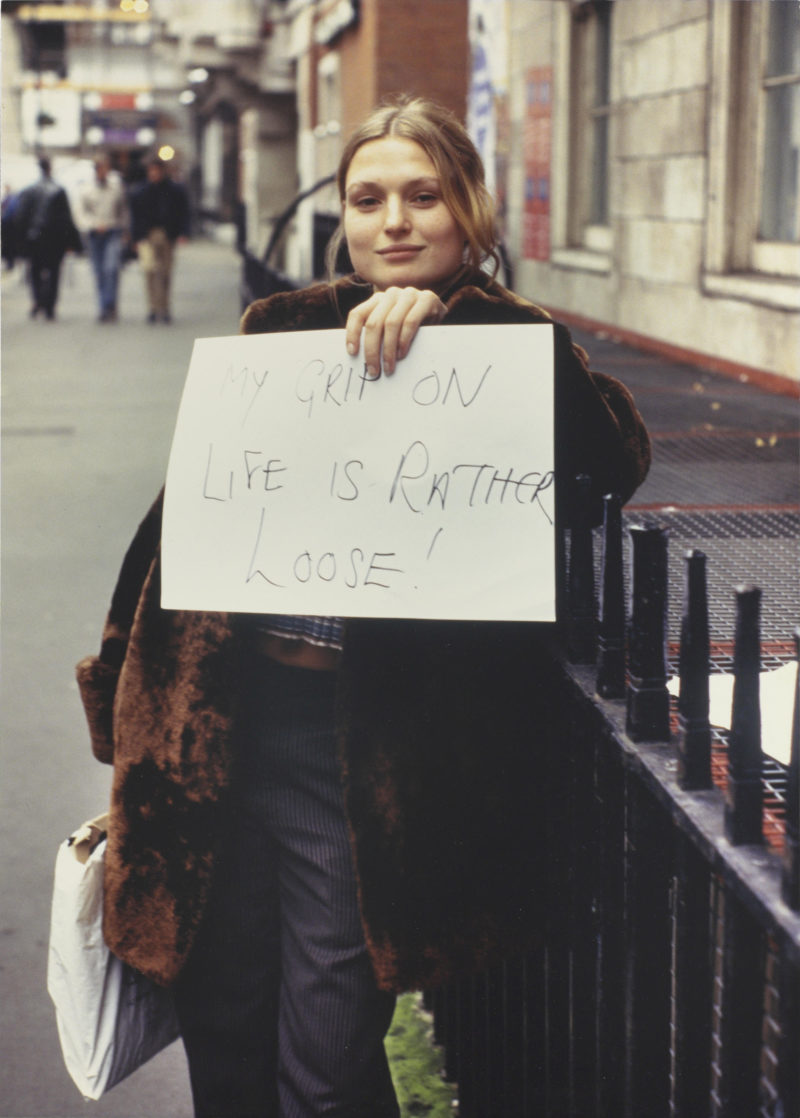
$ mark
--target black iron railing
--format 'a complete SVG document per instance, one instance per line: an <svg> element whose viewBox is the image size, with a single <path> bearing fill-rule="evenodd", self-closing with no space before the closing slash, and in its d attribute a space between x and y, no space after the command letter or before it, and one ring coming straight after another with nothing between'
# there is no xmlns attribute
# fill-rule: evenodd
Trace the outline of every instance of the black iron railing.
<svg viewBox="0 0 800 1118"><path fill-rule="evenodd" d="M623 585L623 527L619 500L605 500L599 600L596 605L592 528L587 520L571 529L568 549L566 651L553 650L569 694L566 734L558 753L547 758L549 848L543 943L529 954L426 996L446 1058L447 1076L458 1084L460 1118L800 1118L800 805L798 701L795 695L791 761L788 768L766 760L761 751L759 708L759 588L738 586L731 730L726 736L709 724L709 630L705 555L694 549L685 555L685 590L678 657L680 695L671 700L667 687L667 535L657 524L630 525L630 610ZM765 773L778 768L780 794L768 796L770 827L765 839Z"/></svg>

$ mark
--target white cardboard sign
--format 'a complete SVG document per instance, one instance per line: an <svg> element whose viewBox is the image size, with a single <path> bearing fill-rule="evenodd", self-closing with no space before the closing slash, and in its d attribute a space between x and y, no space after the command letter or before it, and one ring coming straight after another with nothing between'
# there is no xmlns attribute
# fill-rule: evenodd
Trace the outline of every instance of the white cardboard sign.
<svg viewBox="0 0 800 1118"><path fill-rule="evenodd" d="M173 609L290 614L550 621L555 619L553 379L552 327L545 325L423 327L394 375L368 380L362 362L346 355L344 329L203 339L196 340L178 415L167 474L162 541L162 606Z"/></svg>

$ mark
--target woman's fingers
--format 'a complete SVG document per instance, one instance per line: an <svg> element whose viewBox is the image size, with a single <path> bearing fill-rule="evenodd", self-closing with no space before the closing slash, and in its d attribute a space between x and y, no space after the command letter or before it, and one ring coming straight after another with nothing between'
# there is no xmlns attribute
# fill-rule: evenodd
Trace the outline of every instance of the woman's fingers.
<svg viewBox="0 0 800 1118"><path fill-rule="evenodd" d="M409 307L398 326L394 347L389 348L391 366L387 365L386 357L387 351L387 331L384 337L384 368L387 373L393 372L398 361L406 356L421 325L442 321L446 313L446 307L433 291L428 290L417 293L417 297Z"/></svg>
<svg viewBox="0 0 800 1118"><path fill-rule="evenodd" d="M362 336L364 361L370 376L378 376L381 372L383 356L383 368L388 372L393 371L396 354L397 339L402 321L413 303L416 292L410 289L392 289L377 293L368 301L372 306L363 325Z"/></svg>
<svg viewBox="0 0 800 1118"><path fill-rule="evenodd" d="M387 374L393 373L399 356L398 347L402 332L407 333L409 328L413 328L412 339L422 321L415 312L422 298L427 293L419 292L413 288L391 289L384 293L383 303L377 307L369 317L365 326L364 337L365 358L370 366L375 364Z"/></svg>
<svg viewBox="0 0 800 1118"><path fill-rule="evenodd" d="M446 312L445 306L433 291L408 288L391 288L377 293L354 309L347 318L346 341L350 355L357 355L363 338L363 357L370 376L379 376L382 367L385 373L390 374L395 370L397 362L406 355L419 328L423 323L440 321Z"/></svg>

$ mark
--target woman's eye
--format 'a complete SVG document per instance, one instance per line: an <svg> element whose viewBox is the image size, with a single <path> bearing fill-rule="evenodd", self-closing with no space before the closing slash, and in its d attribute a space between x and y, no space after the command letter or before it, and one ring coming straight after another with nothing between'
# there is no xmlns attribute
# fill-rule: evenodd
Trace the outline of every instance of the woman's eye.
<svg viewBox="0 0 800 1118"><path fill-rule="evenodd" d="M377 198L370 196L365 196L355 200L354 204L357 208L367 210L374 208L379 204L379 200Z"/></svg>
<svg viewBox="0 0 800 1118"><path fill-rule="evenodd" d="M415 201L419 204L426 205L430 205L435 204L438 200L438 196L430 192L422 192L415 197Z"/></svg>

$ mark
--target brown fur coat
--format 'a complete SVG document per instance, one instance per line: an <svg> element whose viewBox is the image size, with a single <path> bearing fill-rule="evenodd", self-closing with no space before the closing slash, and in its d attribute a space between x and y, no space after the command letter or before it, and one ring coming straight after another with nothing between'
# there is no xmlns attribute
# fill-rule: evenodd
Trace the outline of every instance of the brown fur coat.
<svg viewBox="0 0 800 1118"><path fill-rule="evenodd" d="M544 787L540 761L547 738L560 734L558 678L535 625L371 619L347 621L338 692L338 732L364 929L378 979L387 990L429 986L529 943L536 936L540 877L544 864ZM105 626L100 654L80 661L77 672L96 757L114 765L104 916L105 939L116 954L164 985L174 981L189 952L207 900L224 812L240 669L247 645L234 615L161 610L159 557L161 508L160 497L139 528L124 561ZM580 472L592 475L596 496L614 490L627 499L644 478L649 462L649 440L629 394L617 380L588 372L585 356L556 325L556 438L557 510L563 524L570 519L570 479ZM345 280L256 302L242 316L245 333L341 327L349 310L371 292ZM445 324L499 324L549 321L544 314L479 274L450 293Z"/></svg>

